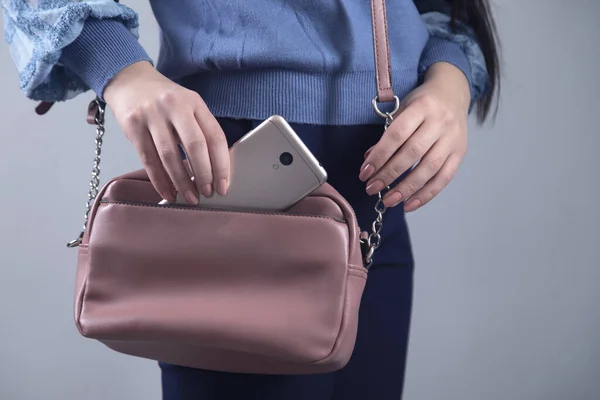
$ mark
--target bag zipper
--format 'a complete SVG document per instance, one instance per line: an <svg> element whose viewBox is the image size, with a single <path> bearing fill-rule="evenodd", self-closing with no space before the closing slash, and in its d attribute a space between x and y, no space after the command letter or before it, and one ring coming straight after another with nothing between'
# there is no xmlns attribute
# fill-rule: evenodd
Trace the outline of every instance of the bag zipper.
<svg viewBox="0 0 600 400"><path fill-rule="evenodd" d="M323 218L335 221L341 223L348 224L348 222L345 218L341 218L324 215L314 214L295 213L277 212L262 211L240 210L233 210L210 207L202 207L186 206L167 204L153 204L142 202L123 201L113 200L101 200L98 204L118 204L147 207L152 208L159 208L178 209L190 211L220 212L231 213L246 214L265 215L280 216L303 217Z"/></svg>

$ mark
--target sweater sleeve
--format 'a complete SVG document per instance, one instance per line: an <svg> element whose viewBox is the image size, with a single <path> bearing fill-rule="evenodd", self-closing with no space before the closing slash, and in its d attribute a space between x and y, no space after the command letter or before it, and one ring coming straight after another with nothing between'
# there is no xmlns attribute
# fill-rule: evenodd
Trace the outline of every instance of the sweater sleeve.
<svg viewBox="0 0 600 400"><path fill-rule="evenodd" d="M488 88L489 79L484 56L482 52L476 35L471 27L456 20L456 28L452 30L450 16L451 10L449 1L443 0L414 0L417 7L430 33L430 38L423 51L420 62L419 71L422 76L431 65L437 62L447 62L453 64L463 72L468 80L471 92L471 110L475 103Z"/></svg>
<svg viewBox="0 0 600 400"><path fill-rule="evenodd" d="M127 29L122 22L112 19L100 19L89 18L85 23L80 35L70 44L64 48L60 60L66 68L72 71L84 81L87 87L91 88L99 97L103 99L103 92L110 79L125 67L136 62L144 60L151 62L149 57L133 35Z"/></svg>
<svg viewBox="0 0 600 400"><path fill-rule="evenodd" d="M92 88L97 94L102 95L103 88L113 75L125 66L142 59L151 61L137 41L138 33L138 15L127 7L110 0L91 0L87 1L67 0L41 0L35 3L27 0L0 0L4 18L5 38L9 46L10 53L19 75L20 87L29 99L46 101L60 101L69 99Z"/></svg>

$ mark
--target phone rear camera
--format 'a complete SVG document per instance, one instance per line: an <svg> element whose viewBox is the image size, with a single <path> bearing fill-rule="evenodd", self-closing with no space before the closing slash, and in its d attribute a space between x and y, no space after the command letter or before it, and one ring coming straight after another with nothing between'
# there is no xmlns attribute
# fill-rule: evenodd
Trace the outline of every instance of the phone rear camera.
<svg viewBox="0 0 600 400"><path fill-rule="evenodd" d="M285 152L281 154L279 159L282 165L283 164L284 166L288 166L292 164L293 162L293 155L288 152Z"/></svg>

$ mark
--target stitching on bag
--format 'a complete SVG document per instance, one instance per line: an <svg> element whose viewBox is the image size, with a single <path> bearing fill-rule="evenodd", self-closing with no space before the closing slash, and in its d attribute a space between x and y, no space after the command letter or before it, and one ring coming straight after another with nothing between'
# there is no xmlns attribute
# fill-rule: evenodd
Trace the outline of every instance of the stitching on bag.
<svg viewBox="0 0 600 400"><path fill-rule="evenodd" d="M349 271L348 276L352 276L364 279L366 282L367 277L366 276L362 274L358 274L350 272Z"/></svg>
<svg viewBox="0 0 600 400"><path fill-rule="evenodd" d="M189 211L204 212L220 212L244 215L263 215L280 216L298 218L315 218L328 220L347 225L347 221L338 219L334 217L318 215L300 214L293 214L270 212L235 211L233 210L206 208L185 207L179 206L170 206L147 204L139 204L117 201L101 201L99 207L106 206L106 205L115 204L134 207L140 207L160 209L160 208Z"/></svg>
<svg viewBox="0 0 600 400"><path fill-rule="evenodd" d="M388 33L388 27L387 14L386 9L385 0L382 0L382 5L384 12L383 11L384 19L385 37L386 51L388 63L387 62L388 80L390 84L388 87L384 88L385 90L390 89L391 89L391 70L390 57L389 40Z"/></svg>
<svg viewBox="0 0 600 400"><path fill-rule="evenodd" d="M378 87L381 91L379 72L379 67L378 69L379 63L378 52L377 50L379 46L378 41L378 35L376 34L377 30L377 20L375 12L375 3L373 0L371 3L372 12L373 26L375 35L374 36L374 42L375 50L374 48L375 53L376 69L375 67L376 72Z"/></svg>
<svg viewBox="0 0 600 400"><path fill-rule="evenodd" d="M367 271L366 271L363 269L355 268L351 268L350 266L348 273L357 273L366 276L368 275Z"/></svg>
<svg viewBox="0 0 600 400"><path fill-rule="evenodd" d="M87 293L88 279L89 272L91 266L89 264L91 260L87 260L88 264L83 279L83 286L81 290L81 295L79 301L79 312L77 316L77 320L76 322L79 329L82 335L86 336L83 325L81 323L81 316L83 312L83 309L85 301L85 297ZM87 256L89 249L89 245L80 245L80 251L82 251L82 254Z"/></svg>

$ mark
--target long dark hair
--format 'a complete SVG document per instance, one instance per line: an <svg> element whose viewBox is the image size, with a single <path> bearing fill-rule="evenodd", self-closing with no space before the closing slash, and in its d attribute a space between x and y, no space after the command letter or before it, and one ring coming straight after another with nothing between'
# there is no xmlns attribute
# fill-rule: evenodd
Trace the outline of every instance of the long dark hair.
<svg viewBox="0 0 600 400"><path fill-rule="evenodd" d="M490 78L489 90L481 96L478 102L476 111L479 122L482 123L487 119L490 114L494 100L498 97L500 90L500 57L499 53L500 47L496 26L492 14L489 0L450 0L452 11L452 24L455 28L455 21L460 21L468 24L473 28L479 40L480 45L486 61L486 65Z"/></svg>

